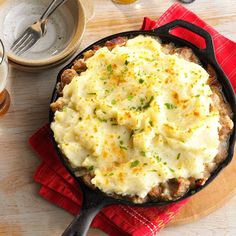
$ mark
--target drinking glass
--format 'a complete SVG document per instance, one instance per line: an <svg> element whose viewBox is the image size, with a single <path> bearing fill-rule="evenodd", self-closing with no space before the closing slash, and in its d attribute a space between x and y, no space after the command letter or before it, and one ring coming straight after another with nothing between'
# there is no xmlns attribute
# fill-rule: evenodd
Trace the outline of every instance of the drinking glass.
<svg viewBox="0 0 236 236"><path fill-rule="evenodd" d="M128 4L136 2L138 0L112 0L113 2L121 4Z"/></svg>
<svg viewBox="0 0 236 236"><path fill-rule="evenodd" d="M0 39L0 116L4 114L8 111L10 104L10 96L7 90L5 89L6 87L8 75L8 62L4 46L2 41Z"/></svg>

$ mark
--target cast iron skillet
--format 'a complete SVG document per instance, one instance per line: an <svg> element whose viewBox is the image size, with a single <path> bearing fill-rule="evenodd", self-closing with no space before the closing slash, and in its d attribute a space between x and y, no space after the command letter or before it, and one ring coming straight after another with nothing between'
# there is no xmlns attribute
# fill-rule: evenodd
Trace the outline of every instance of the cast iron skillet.
<svg viewBox="0 0 236 236"><path fill-rule="evenodd" d="M109 36L94 43L79 53L77 57L73 59L71 63L61 70L57 78L57 84L60 80L60 76L65 69L71 68L73 61L82 57L83 53L93 48L93 45L103 45L107 41L115 38L119 36L130 38L140 35L146 35L158 37L162 40L163 43L167 43L171 42L178 46L186 46L192 49L201 61L202 65L206 67L208 63L214 68L218 80L222 86L222 90L225 98L231 106L234 114L233 121L236 125L236 102L234 92L226 76L217 62L215 57L212 39L208 32L190 23L180 20L176 20L156 29L148 31L134 31L124 32ZM167 205L188 198L201 190L205 187L218 175L221 170L229 164L233 157L234 146L235 142L235 125L229 141L228 154L225 160L213 171L211 175L204 185L199 187L194 190L188 192L180 198L174 201L169 201L151 202L140 204L135 204L129 201L116 199L108 196L98 190L93 190L86 186L80 178L75 176L72 169L61 153L52 135L53 142L60 158L63 164L79 183L83 194L83 204L81 212L72 222L68 227L63 234L63 236L81 236L85 235L95 215L105 206L113 204L125 204L138 206L142 207ZM206 45L206 49L201 49L189 42L171 34L170 30L175 28L179 27L187 29L204 38ZM52 96L51 102L54 102L58 97L56 86ZM52 123L54 115L51 110L49 119Z"/></svg>

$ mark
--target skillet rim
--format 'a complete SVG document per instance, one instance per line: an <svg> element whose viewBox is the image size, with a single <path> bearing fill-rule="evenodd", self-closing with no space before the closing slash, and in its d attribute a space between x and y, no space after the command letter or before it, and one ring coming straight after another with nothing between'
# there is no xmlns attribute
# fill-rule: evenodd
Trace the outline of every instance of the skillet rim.
<svg viewBox="0 0 236 236"><path fill-rule="evenodd" d="M233 119L234 127L230 136L228 144L228 153L226 157L217 167L211 174L207 180L204 185L200 186L193 190L190 190L178 199L172 200L153 202L137 203L127 200L114 198L99 190L93 190L83 183L80 177L75 176L74 172L68 162L64 157L55 140L53 135L53 131L51 129L51 136L53 144L58 155L61 161L65 167L70 173L79 183L83 191L84 195L88 192L103 195L104 199L112 203L123 204L128 204L128 205L144 207L149 206L162 206L167 205L184 200L194 195L200 191L213 181L218 175L232 160L234 152L234 148L236 137L236 101L234 92L232 87L227 77L216 60L214 52L208 53L204 50L200 49L194 45L187 41L183 39L175 37L169 34L165 34L158 32L158 28L153 30L143 30L127 31L114 34L103 38L91 44L84 49L80 52L65 66L60 70L57 76L56 84L54 88L50 103L54 102L58 97L56 88L57 84L60 80L61 75L64 70L71 68L74 61L82 57L83 53L93 48L94 45L99 45L103 44L107 41L115 38L120 36L125 37L131 38L135 36L142 35L147 35L157 37L161 39L161 41L174 43L175 45L184 46L191 48L200 60L204 65L210 64L214 69L218 78L217 79L222 87L222 93L230 106L232 110L233 114ZM50 108L49 113L49 122L52 123L54 115Z"/></svg>

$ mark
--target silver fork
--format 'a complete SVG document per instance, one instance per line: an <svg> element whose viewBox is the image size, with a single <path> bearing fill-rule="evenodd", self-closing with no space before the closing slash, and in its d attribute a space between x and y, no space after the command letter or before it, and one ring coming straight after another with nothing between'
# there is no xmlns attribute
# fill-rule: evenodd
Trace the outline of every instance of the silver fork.
<svg viewBox="0 0 236 236"><path fill-rule="evenodd" d="M16 55L20 55L22 54L28 50L42 37L46 34L46 26L48 19L53 12L60 6L66 2L68 0L53 0L48 7L39 20L26 29L22 35L15 41L11 47L12 53L13 51Z"/></svg>

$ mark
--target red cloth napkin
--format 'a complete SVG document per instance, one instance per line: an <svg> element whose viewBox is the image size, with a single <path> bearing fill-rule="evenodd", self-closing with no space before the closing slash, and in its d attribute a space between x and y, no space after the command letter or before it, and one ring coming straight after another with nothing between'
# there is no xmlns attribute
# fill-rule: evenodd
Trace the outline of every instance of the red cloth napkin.
<svg viewBox="0 0 236 236"><path fill-rule="evenodd" d="M78 184L62 165L58 158L51 141L51 137L49 125L46 125L38 131L29 139L29 143L38 154L42 162L36 171L33 179L42 186L39 193L42 197L75 215L79 213L81 204L81 193ZM187 200L167 206L161 207L154 207L144 208L116 205L107 207L98 214L93 221L92 226L100 229L112 236L120 236L124 235L143 236L154 235L162 229L176 214L179 210L188 200ZM179 4L173 4L157 21L153 21L145 16L142 28L146 30L155 28L176 19L183 19L199 26L208 31L212 36L214 41L215 49L218 61L229 78L235 89L236 87L236 44L221 35L205 23L194 14ZM188 32L182 31L181 36L188 37ZM195 40L198 44L199 41L191 36L191 42Z"/></svg>

